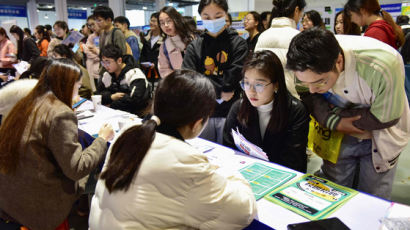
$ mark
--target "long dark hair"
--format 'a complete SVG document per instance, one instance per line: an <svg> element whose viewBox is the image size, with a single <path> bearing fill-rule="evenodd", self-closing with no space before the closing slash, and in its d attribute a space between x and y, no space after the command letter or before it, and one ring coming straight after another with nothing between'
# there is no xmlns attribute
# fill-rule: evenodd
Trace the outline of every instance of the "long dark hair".
<svg viewBox="0 0 410 230"><path fill-rule="evenodd" d="M345 9L349 16L350 18L350 12L354 12L360 14L360 9L364 9L366 11L370 14L377 15L381 15L384 20L392 27L396 36L397 44L398 47L401 47L404 43L405 39L404 38L404 34L401 28L394 21L392 17L389 13L384 10L382 10L378 0L349 0L345 5Z"/></svg>
<svg viewBox="0 0 410 230"><path fill-rule="evenodd" d="M351 21L350 17L349 17L345 11L346 10L340 10L336 15L334 21L334 33L336 34L336 28L337 17L340 15L342 15L343 21L343 34L352 35L361 35L361 31L359 26Z"/></svg>
<svg viewBox="0 0 410 230"><path fill-rule="evenodd" d="M0 173L7 174L15 172L18 164L20 145L24 140L22 138L30 117L34 114L34 118L31 124L34 124L37 119L43 119L49 115L48 112L44 114L40 114L38 111L37 104L42 103L44 100L43 96L50 98L53 104L56 98L71 108L74 84L81 79L81 72L79 67L73 61L66 59L61 59L59 60L54 60L48 67L44 69L38 82L32 91L15 105L0 128ZM32 128L31 126L29 135L31 135Z"/></svg>
<svg viewBox="0 0 410 230"><path fill-rule="evenodd" d="M6 30L2 27L0 27L0 35L4 36L5 38L9 39L8 34L7 36Z"/></svg>
<svg viewBox="0 0 410 230"><path fill-rule="evenodd" d="M299 7L299 11L300 9L301 11L305 8L306 4L305 0L273 0L273 7L271 12L271 16L269 25L271 25L272 21L273 18L282 17L284 17L293 18L296 7Z"/></svg>
<svg viewBox="0 0 410 230"><path fill-rule="evenodd" d="M201 74L194 71L186 70L176 70L160 82L155 94L153 106L153 112L160 120L162 125L177 128L192 124L200 119L206 122L213 110L216 98L214 88L211 82ZM140 166L152 143L155 138L155 131L157 124L154 120L147 120L141 125L135 126L126 130L117 140L114 144L106 168L101 175L101 179L105 179L105 184L110 193L119 190L127 191Z"/></svg>
<svg viewBox="0 0 410 230"><path fill-rule="evenodd" d="M267 78L271 80L272 83L278 85L278 89L274 96L274 101L272 106L271 117L267 127L270 132L275 133L282 131L287 127L288 121L288 97L289 97L285 81L284 70L281 62L277 56L271 51L267 50L259 51L252 54L249 59L244 65L243 70L243 76L247 70L253 69L257 70ZM237 117L240 123L245 126L248 126L251 118L251 113L256 110L251 104L244 91L243 93L242 100L243 100Z"/></svg>
<svg viewBox="0 0 410 230"><path fill-rule="evenodd" d="M172 20L174 24L176 32L179 35L186 46L193 40L194 35L194 31L191 30L191 27L186 24L186 22L180 13L174 8L169 6L164 6L159 12L159 13L157 18L159 26L160 22L159 17L161 13L164 13L168 15ZM160 25L159 27L162 35L163 34L164 34Z"/></svg>
<svg viewBox="0 0 410 230"><path fill-rule="evenodd" d="M325 25L324 24L321 16L320 13L314 10L309 11L305 12L302 18L304 18L306 16L310 19L315 27L319 27L320 28L325 29Z"/></svg>
<svg viewBox="0 0 410 230"><path fill-rule="evenodd" d="M24 33L22 29L16 25L14 25L9 29L10 33L14 33L18 35L19 39L17 42L17 46L18 50L17 51L17 55L18 59L22 59L21 58L23 47Z"/></svg>
<svg viewBox="0 0 410 230"><path fill-rule="evenodd" d="M257 31L261 33L262 32L265 30L263 24L261 17L261 15L255 11L252 11L247 14L251 14L253 16L254 20L254 21L258 22L257 29Z"/></svg>
<svg viewBox="0 0 410 230"><path fill-rule="evenodd" d="M41 34L41 38L38 42L38 44L42 44L41 43L44 39L48 41L49 43L50 41L50 37L48 33L46 28L44 26L40 25L38 25L35 29L38 34Z"/></svg>

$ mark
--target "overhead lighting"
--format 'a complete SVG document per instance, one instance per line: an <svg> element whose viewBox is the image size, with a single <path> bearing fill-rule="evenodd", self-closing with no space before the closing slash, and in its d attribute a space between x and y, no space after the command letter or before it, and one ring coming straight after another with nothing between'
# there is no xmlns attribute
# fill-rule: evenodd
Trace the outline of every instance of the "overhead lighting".
<svg viewBox="0 0 410 230"><path fill-rule="evenodd" d="M142 7L143 10L147 10L148 8L145 6Z"/></svg>
<svg viewBox="0 0 410 230"><path fill-rule="evenodd" d="M85 7L83 7L82 10L87 10L87 8Z"/></svg>
<svg viewBox="0 0 410 230"><path fill-rule="evenodd" d="M54 7L51 5L47 5L47 9L48 8L50 9Z"/></svg>

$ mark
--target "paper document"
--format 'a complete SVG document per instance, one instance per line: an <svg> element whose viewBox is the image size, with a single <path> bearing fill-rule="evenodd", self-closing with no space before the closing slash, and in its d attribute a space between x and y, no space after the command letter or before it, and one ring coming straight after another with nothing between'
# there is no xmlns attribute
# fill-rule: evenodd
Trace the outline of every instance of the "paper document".
<svg viewBox="0 0 410 230"><path fill-rule="evenodd" d="M350 188L344 187L327 180L308 174L306 174L295 181L287 184L275 190L266 196L264 197L268 200L290 210L311 220L316 220L324 218L328 216L358 193L358 192Z"/></svg>
<svg viewBox="0 0 410 230"><path fill-rule="evenodd" d="M285 171L270 167L266 165L259 163L254 163L240 170L240 172L244 177L250 184L256 200L260 199L269 192L283 184L287 182L296 176L296 173L290 172Z"/></svg>
<svg viewBox="0 0 410 230"><path fill-rule="evenodd" d="M234 142L238 149L244 153L251 156L267 161L269 161L268 157L264 151L259 147L253 144L244 138L242 134L239 133L238 129L235 131L233 128L232 131L232 136L234 140Z"/></svg>
<svg viewBox="0 0 410 230"><path fill-rule="evenodd" d="M20 75L29 69L30 65L29 63L25 61L21 61L21 62L12 65Z"/></svg>
<svg viewBox="0 0 410 230"><path fill-rule="evenodd" d="M76 31L72 31L67 38L62 41L62 44L67 45L71 44L75 44L79 42L79 41L85 36L80 33L81 32Z"/></svg>

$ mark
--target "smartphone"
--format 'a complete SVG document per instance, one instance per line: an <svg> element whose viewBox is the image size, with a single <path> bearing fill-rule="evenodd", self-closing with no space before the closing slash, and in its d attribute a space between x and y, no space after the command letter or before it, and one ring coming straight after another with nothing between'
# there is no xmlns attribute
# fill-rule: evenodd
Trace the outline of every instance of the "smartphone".
<svg viewBox="0 0 410 230"><path fill-rule="evenodd" d="M339 230L350 230L341 220L336 217L332 217L334 218L330 218L321 220L306 222L293 224L289 224L287 227L288 230Z"/></svg>

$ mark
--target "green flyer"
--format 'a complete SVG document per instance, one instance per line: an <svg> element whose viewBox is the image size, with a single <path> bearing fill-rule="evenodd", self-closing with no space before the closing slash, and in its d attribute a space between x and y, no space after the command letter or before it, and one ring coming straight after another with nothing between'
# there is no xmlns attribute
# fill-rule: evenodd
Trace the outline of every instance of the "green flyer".
<svg viewBox="0 0 410 230"><path fill-rule="evenodd" d="M282 170L276 169L260 163L254 163L240 170L240 172L246 180L248 180L251 186L256 199L257 200L261 198L266 194L276 188L285 183L291 179L296 176L296 173L284 171Z"/></svg>
<svg viewBox="0 0 410 230"><path fill-rule="evenodd" d="M357 194L358 192L352 189L338 185L330 181L308 174L306 174L295 181L286 185L282 186L269 194L265 196L266 199L301 215L311 220L315 220L327 217L351 198Z"/></svg>

